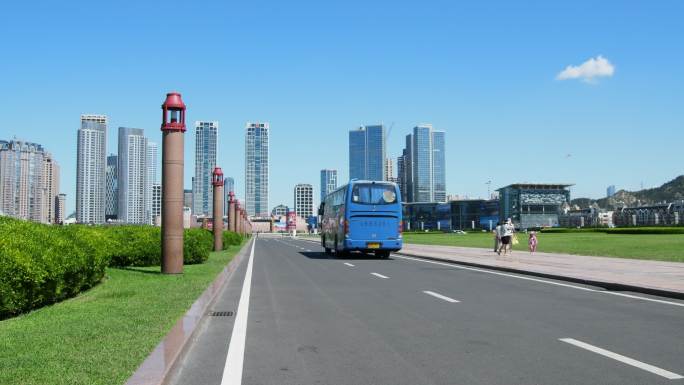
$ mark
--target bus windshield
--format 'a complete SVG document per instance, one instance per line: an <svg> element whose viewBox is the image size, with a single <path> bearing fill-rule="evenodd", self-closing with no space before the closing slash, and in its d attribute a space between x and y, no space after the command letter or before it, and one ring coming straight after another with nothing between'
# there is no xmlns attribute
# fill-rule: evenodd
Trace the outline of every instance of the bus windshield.
<svg viewBox="0 0 684 385"><path fill-rule="evenodd" d="M382 184L373 184L368 183L364 184L357 184L353 186L351 203L362 204L380 205L397 203L397 197L394 185Z"/></svg>

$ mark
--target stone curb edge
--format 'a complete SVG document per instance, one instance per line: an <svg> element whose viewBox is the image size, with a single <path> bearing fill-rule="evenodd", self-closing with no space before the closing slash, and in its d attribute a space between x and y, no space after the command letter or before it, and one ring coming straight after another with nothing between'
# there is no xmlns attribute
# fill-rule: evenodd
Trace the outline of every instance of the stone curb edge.
<svg viewBox="0 0 684 385"><path fill-rule="evenodd" d="M559 280L600 287L612 291L628 291L657 296L676 299L684 300L684 292L672 291L649 287L624 284L612 282L591 280L574 277L539 272L528 270L503 267L477 263L446 259L399 251L397 254L412 257L454 264L506 272Z"/></svg>
<svg viewBox="0 0 684 385"><path fill-rule="evenodd" d="M253 238L245 244L235 256L191 306L189 310L178 321L127 381L125 385L163 385L167 383L168 376L174 368L175 364L181 360L185 354L188 347L208 309L215 301L219 293L228 279L237 268L243 258L248 257L251 244L255 239Z"/></svg>

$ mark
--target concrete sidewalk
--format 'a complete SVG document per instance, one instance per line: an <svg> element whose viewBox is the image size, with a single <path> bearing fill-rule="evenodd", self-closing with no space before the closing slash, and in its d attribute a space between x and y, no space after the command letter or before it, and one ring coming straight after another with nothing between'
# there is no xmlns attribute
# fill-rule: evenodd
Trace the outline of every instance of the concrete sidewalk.
<svg viewBox="0 0 684 385"><path fill-rule="evenodd" d="M439 260L472 266L489 268L595 285L614 290L632 291L675 298L684 299L684 263L655 261L606 257L598 257L536 252L534 256L527 252L517 251L507 257L499 256L490 249L412 244L405 243L400 253L404 255Z"/></svg>

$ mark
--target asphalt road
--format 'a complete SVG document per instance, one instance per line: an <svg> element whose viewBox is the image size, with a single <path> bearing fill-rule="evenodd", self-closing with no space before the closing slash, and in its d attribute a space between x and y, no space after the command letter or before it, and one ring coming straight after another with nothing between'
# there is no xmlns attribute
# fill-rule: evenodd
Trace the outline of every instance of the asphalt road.
<svg viewBox="0 0 684 385"><path fill-rule="evenodd" d="M626 296L607 295L599 288L439 263L393 255L388 261L360 255L341 260L325 255L317 243L301 240L261 237L256 241L252 257L243 261L212 308L216 311L233 311L233 316L206 317L198 334L170 382L176 384L524 384L684 384L684 302L642 295Z"/></svg>

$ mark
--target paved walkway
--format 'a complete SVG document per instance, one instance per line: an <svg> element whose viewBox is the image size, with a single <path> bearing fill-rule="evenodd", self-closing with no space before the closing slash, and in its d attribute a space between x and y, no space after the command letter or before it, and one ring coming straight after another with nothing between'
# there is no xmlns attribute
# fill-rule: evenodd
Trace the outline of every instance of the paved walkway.
<svg viewBox="0 0 684 385"><path fill-rule="evenodd" d="M517 251L505 258L488 249L445 246L410 244L405 243L401 252L406 255L430 258L503 269L508 269L537 274L569 278L575 280L580 280L643 288L649 290L672 292L684 296L684 263L641 260L605 257L580 256L576 255L536 252L533 257L527 252Z"/></svg>

